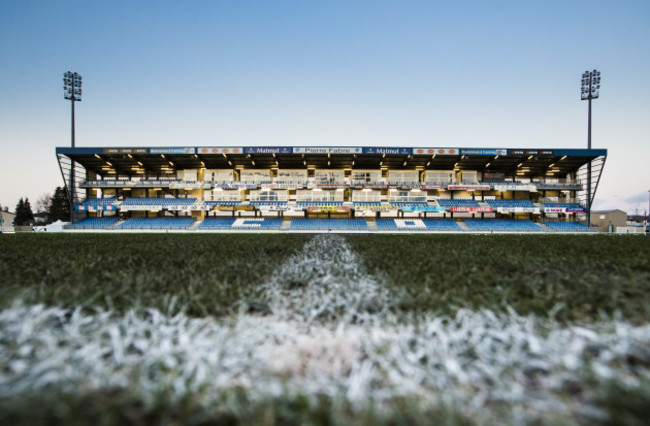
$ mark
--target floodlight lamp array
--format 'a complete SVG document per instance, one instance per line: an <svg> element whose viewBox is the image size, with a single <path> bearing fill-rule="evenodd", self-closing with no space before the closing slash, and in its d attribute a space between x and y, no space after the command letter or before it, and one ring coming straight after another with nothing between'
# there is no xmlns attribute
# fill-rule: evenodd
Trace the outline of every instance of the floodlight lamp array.
<svg viewBox="0 0 650 426"><path fill-rule="evenodd" d="M77 101L81 101L82 91L82 76L75 72L69 72L64 73L63 81L64 85L63 87L64 91L64 98L68 100Z"/></svg>
<svg viewBox="0 0 650 426"><path fill-rule="evenodd" d="M599 97L599 93L601 78L601 73L596 70L591 71L586 71L582 74L581 87L581 100L595 99Z"/></svg>

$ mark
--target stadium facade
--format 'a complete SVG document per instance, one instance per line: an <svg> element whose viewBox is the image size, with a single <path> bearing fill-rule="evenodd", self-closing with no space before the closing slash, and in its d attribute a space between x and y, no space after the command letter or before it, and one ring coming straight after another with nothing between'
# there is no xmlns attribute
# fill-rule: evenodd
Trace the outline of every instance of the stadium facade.
<svg viewBox="0 0 650 426"><path fill-rule="evenodd" d="M584 230L588 208L596 193L607 155L606 149L561 149L417 147L203 146L199 147L111 147L57 148L56 153L64 182L73 195L74 217L72 229L187 229L191 230L234 229L380 231L384 230L505 231ZM592 181L587 182L590 164Z"/></svg>

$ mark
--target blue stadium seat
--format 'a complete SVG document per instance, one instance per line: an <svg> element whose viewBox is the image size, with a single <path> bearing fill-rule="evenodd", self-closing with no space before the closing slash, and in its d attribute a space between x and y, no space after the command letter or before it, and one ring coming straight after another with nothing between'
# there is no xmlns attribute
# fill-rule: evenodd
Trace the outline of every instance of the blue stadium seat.
<svg viewBox="0 0 650 426"><path fill-rule="evenodd" d="M566 209L570 211L579 212L586 212L586 207L583 206L577 203L545 203L544 206L546 208L562 208Z"/></svg>
<svg viewBox="0 0 650 426"><path fill-rule="evenodd" d="M114 197L109 197L111 198L89 198L85 199L82 203L78 204L81 206L103 206L113 204L113 203L118 200Z"/></svg>
<svg viewBox="0 0 650 426"><path fill-rule="evenodd" d="M519 207L528 208L533 208L535 207L534 203L530 200L500 199L495 200L486 200L487 204L491 207L496 208L502 207L509 208L515 208Z"/></svg>
<svg viewBox="0 0 650 426"><path fill-rule="evenodd" d="M319 218L315 219L303 218L295 218L291 220L290 229L295 230L367 230L368 228L366 220L362 218L347 219Z"/></svg>
<svg viewBox="0 0 650 426"><path fill-rule="evenodd" d="M554 222L544 222L544 224L550 228L555 231L564 232L590 232L595 231L584 224L577 222L564 222L556 221Z"/></svg>
<svg viewBox="0 0 650 426"><path fill-rule="evenodd" d="M268 230L279 229L283 220L282 218L257 218L253 217L231 218L216 218L212 217L210 218L206 218L198 227L198 229L206 230L207 229L263 229Z"/></svg>
<svg viewBox="0 0 650 426"><path fill-rule="evenodd" d="M480 207L479 203L473 199L438 199L437 202L442 207Z"/></svg>
<svg viewBox="0 0 650 426"><path fill-rule="evenodd" d="M402 230L406 231L413 230L427 230L450 231L460 231L461 229L457 223L452 219L422 219L416 218L412 219L406 218L400 219L384 218L376 219L376 223L379 230Z"/></svg>
<svg viewBox="0 0 650 426"><path fill-rule="evenodd" d="M496 231L503 232L501 231L520 232L532 232L541 231L544 229L530 220L508 219L464 219L465 225L466 223L471 230L480 231Z"/></svg>
<svg viewBox="0 0 650 426"><path fill-rule="evenodd" d="M232 207L240 205L242 203L239 201L204 201L203 204L207 206L213 206L211 207L220 206L225 206Z"/></svg>
<svg viewBox="0 0 650 426"><path fill-rule="evenodd" d="M126 220L117 226L116 229L186 229L190 227L194 221L194 218L190 217L162 217L158 218L131 218Z"/></svg>
<svg viewBox="0 0 650 426"><path fill-rule="evenodd" d="M103 217L99 218L85 218L80 221L75 223L68 226L67 229L105 229L117 222L120 219L116 217Z"/></svg>

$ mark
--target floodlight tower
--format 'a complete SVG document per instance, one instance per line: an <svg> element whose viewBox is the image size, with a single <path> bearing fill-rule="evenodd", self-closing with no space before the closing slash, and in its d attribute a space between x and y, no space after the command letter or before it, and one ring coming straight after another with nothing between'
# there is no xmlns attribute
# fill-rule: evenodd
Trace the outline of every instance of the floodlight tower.
<svg viewBox="0 0 650 426"><path fill-rule="evenodd" d="M601 77L601 73L595 69L592 71L585 71L582 76L581 100L588 100L588 149L591 150L591 103L592 99L596 99L599 97L599 93ZM587 187L587 225L591 227L591 196L592 166L590 161L588 166Z"/></svg>
<svg viewBox="0 0 650 426"><path fill-rule="evenodd" d="M75 72L67 71L69 72L64 73L63 81L64 85L64 98L71 101L71 145L73 149L75 146L75 110L74 106L76 101L81 101L82 89L82 76ZM74 204L74 194L75 190L74 185L75 176L74 169L74 160L71 159L70 170L69 201L70 199L70 221L72 222L73 218Z"/></svg>
<svg viewBox="0 0 650 426"><path fill-rule="evenodd" d="M73 73L69 71L64 74L63 80L64 84L64 98L71 101L71 144L74 149L75 145L75 120L74 103L77 101L81 101L82 89L81 90L82 82L82 76L75 72Z"/></svg>

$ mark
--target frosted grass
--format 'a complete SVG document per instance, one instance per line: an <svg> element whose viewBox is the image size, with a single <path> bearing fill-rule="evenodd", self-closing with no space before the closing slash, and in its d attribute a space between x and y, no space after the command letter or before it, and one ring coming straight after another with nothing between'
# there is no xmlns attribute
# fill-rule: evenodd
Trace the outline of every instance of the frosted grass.
<svg viewBox="0 0 650 426"><path fill-rule="evenodd" d="M75 396L103 389L121 389L151 408L163 394L171 405L191 395L203 407L212 407L230 389L245 389L252 400L308 395L314 403L319 395L348 402L355 409L390 410L392 404L404 397L415 404L414 409L441 405L451 407L478 422L519 424L561 418L564 422L602 420L608 415L599 407L599 391L613 379L631 390L650 380L650 326L634 326L620 320L581 327L563 327L551 321L509 313L461 310L452 318L428 316L417 319L396 318L383 306L389 295L379 282L364 271L342 237L318 236L305 246L303 251L289 259L264 286L272 314L263 316L242 313L232 319L190 318L182 314L167 316L155 310L131 311L120 317L109 312L90 314L39 305L14 307L0 311L0 399L54 390Z"/></svg>
<svg viewBox="0 0 650 426"><path fill-rule="evenodd" d="M367 273L342 236L321 234L309 241L300 252L290 257L273 275L270 281L263 285L272 312L278 318L304 321L308 323L319 322L357 323L379 318L389 310L390 298L387 290L372 276Z"/></svg>

